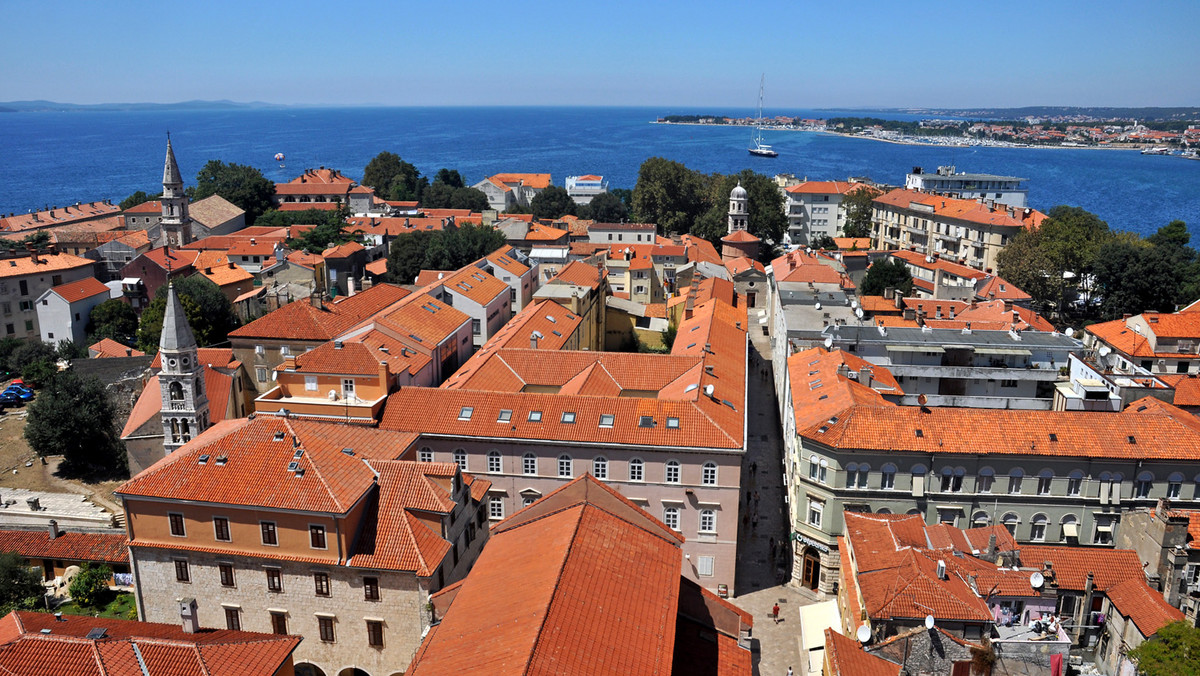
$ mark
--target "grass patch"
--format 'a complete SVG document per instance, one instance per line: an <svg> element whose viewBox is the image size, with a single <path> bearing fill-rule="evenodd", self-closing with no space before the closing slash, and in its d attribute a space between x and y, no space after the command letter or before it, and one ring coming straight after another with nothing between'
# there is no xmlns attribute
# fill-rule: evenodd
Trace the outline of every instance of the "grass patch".
<svg viewBox="0 0 1200 676"><path fill-rule="evenodd" d="M116 592L109 590L102 598L102 603L94 607L90 606L81 606L72 601L64 603L55 610L67 615L82 615L121 619L137 620L135 594L127 592Z"/></svg>

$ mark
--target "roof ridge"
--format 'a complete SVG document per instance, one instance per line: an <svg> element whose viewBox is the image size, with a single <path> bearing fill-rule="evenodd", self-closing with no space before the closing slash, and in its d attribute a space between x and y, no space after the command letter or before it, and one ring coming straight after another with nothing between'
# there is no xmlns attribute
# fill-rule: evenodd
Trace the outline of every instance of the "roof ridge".
<svg viewBox="0 0 1200 676"><path fill-rule="evenodd" d="M212 672L208 667L199 643L192 643L191 648L194 653L199 663L201 671L203 676L212 676Z"/></svg>
<svg viewBox="0 0 1200 676"><path fill-rule="evenodd" d="M521 673L527 674L531 666L543 633L545 629L547 620L550 614L550 608L554 605L562 580L563 574L579 533L585 513L584 507L589 503L574 503L571 507L580 507L578 517L575 522L571 536L566 547L555 579L555 583L546 606L546 612L542 614L529 655Z"/></svg>
<svg viewBox="0 0 1200 676"><path fill-rule="evenodd" d="M342 504L337 495L323 475L310 450L304 449L309 465L329 496L334 505L343 512L345 512L346 507ZM301 448L306 445L300 441L299 435L293 426L290 418L284 418L285 425ZM368 467L374 475L374 470L368 464ZM375 481L377 484L377 475Z"/></svg>

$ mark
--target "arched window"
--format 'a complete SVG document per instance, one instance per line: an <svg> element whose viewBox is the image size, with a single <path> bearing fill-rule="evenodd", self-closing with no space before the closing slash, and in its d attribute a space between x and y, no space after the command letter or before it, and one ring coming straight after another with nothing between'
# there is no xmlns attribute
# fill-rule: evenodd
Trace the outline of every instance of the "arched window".
<svg viewBox="0 0 1200 676"><path fill-rule="evenodd" d="M1030 540L1040 542L1045 540L1046 530L1048 519L1046 515L1040 513L1034 515L1031 521L1031 525Z"/></svg>
<svg viewBox="0 0 1200 676"><path fill-rule="evenodd" d="M663 521L667 526L676 531L680 531L679 520L680 512L678 507L665 507Z"/></svg>
<svg viewBox="0 0 1200 676"><path fill-rule="evenodd" d="M877 514L892 514L891 510L887 508L881 508L877 510L876 511Z"/></svg>
<svg viewBox="0 0 1200 676"><path fill-rule="evenodd" d="M1183 480L1183 474L1179 472L1174 472L1168 476L1167 499L1177 499L1180 497Z"/></svg>
<svg viewBox="0 0 1200 676"><path fill-rule="evenodd" d="M191 432L188 420L183 420L181 424L181 432L182 440L185 444L191 440Z"/></svg>
<svg viewBox="0 0 1200 676"><path fill-rule="evenodd" d="M994 481L994 470L990 467L981 467L978 473L976 493L991 494Z"/></svg>
<svg viewBox="0 0 1200 676"><path fill-rule="evenodd" d="M1009 474L1009 481L1008 494L1020 494L1024 473L1022 469L1018 468L1013 468Z"/></svg>
<svg viewBox="0 0 1200 676"><path fill-rule="evenodd" d="M1148 471L1143 471L1138 475L1135 487L1135 498L1149 498L1153 485L1153 474Z"/></svg>
<svg viewBox="0 0 1200 676"><path fill-rule="evenodd" d="M497 473L501 472L501 456L498 450L490 450L487 455L487 464L489 473Z"/></svg>
<svg viewBox="0 0 1200 676"><path fill-rule="evenodd" d="M171 419L170 423L172 443L179 443L180 439L178 421L175 419Z"/></svg>
<svg viewBox="0 0 1200 676"><path fill-rule="evenodd" d="M572 459L568 454L563 454L558 457L558 477L568 478L572 476Z"/></svg>
<svg viewBox="0 0 1200 676"><path fill-rule="evenodd" d="M886 463L881 470L881 488L885 490L890 490L894 489L895 477L897 470L897 466L891 463Z"/></svg>
<svg viewBox="0 0 1200 676"><path fill-rule="evenodd" d="M454 462L459 466L460 471L464 472L468 471L468 463L466 451L460 448L455 450L453 453Z"/></svg>
<svg viewBox="0 0 1200 676"><path fill-rule="evenodd" d="M1081 470L1072 470L1068 476L1067 489L1067 496L1080 496L1084 474Z"/></svg>
<svg viewBox="0 0 1200 676"><path fill-rule="evenodd" d="M960 467L958 468L945 467L942 469L941 486L942 492L961 492L966 469Z"/></svg>
<svg viewBox="0 0 1200 676"><path fill-rule="evenodd" d="M715 510L709 509L704 509L700 511L699 524L699 532L704 533L716 533L716 515Z"/></svg>
<svg viewBox="0 0 1200 676"><path fill-rule="evenodd" d="M639 482L644 481L644 463L642 459L638 458L634 458L629 461L629 480Z"/></svg>
<svg viewBox="0 0 1200 676"><path fill-rule="evenodd" d="M523 474L528 475L536 475L537 471L537 459L535 454L531 453L523 454L522 463Z"/></svg>
<svg viewBox="0 0 1200 676"><path fill-rule="evenodd" d="M676 484L680 483L681 479L680 475L681 467L679 462L675 460L670 460L666 462L665 473L665 482Z"/></svg>
<svg viewBox="0 0 1200 676"><path fill-rule="evenodd" d="M177 381L172 381L169 386L169 397L171 401L182 401L184 398L182 385Z"/></svg>
<svg viewBox="0 0 1200 676"><path fill-rule="evenodd" d="M912 508L912 509L907 510L906 514L911 515L921 515L922 513L920 509L916 508Z"/></svg>
<svg viewBox="0 0 1200 676"><path fill-rule="evenodd" d="M988 526L990 523L990 516L986 511L978 510L972 514L972 526L978 528Z"/></svg>
<svg viewBox="0 0 1200 676"><path fill-rule="evenodd" d="M1037 495L1050 495L1052 490L1052 485L1054 474L1052 470L1048 469L1042 469L1038 475Z"/></svg>
<svg viewBox="0 0 1200 676"><path fill-rule="evenodd" d="M421 462L433 462L433 452L431 448L427 447L424 447L419 450L418 455L418 460Z"/></svg>
<svg viewBox="0 0 1200 676"><path fill-rule="evenodd" d="M194 395L197 399L201 396L202 392L202 381L200 378L196 378L194 382Z"/></svg>
<svg viewBox="0 0 1200 676"><path fill-rule="evenodd" d="M809 469L809 479L815 481L817 480L819 468L819 458L815 455L811 455L809 461L810 462Z"/></svg>
<svg viewBox="0 0 1200 676"><path fill-rule="evenodd" d="M1015 538L1015 534L1017 526L1020 522L1019 516L1014 512L1007 512L1002 518L1002 523Z"/></svg>
<svg viewBox="0 0 1200 676"><path fill-rule="evenodd" d="M1067 541L1067 538L1078 538L1078 530L1079 520L1074 514L1067 514L1061 520L1061 530L1060 541Z"/></svg>
<svg viewBox="0 0 1200 676"><path fill-rule="evenodd" d="M705 463L702 468L702 484L707 485L717 485L717 475L718 469L716 463L711 461Z"/></svg>
<svg viewBox="0 0 1200 676"><path fill-rule="evenodd" d="M595 478L600 479L607 479L608 471L608 460L603 455L598 457L594 458L592 466L592 473Z"/></svg>

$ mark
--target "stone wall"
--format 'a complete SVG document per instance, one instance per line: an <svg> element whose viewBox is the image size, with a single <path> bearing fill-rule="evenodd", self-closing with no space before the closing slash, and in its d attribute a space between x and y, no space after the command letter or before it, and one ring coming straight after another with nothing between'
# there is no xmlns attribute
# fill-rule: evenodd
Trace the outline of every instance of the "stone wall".
<svg viewBox="0 0 1200 676"><path fill-rule="evenodd" d="M970 662L972 658L971 648L960 639L956 640L938 629L927 630L922 627L904 632L877 645L868 647L867 651L895 663L903 665L906 672L914 676L926 674L935 675L950 674L955 663L960 662Z"/></svg>

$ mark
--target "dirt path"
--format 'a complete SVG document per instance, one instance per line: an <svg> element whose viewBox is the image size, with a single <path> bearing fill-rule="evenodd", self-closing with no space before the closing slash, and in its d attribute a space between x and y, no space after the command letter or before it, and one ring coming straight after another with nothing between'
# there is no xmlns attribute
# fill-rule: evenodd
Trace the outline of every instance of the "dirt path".
<svg viewBox="0 0 1200 676"><path fill-rule="evenodd" d="M119 500L113 495L113 490L122 482L114 481L90 483L55 476L61 457L47 458L45 464L30 448L24 436L26 408L6 410L0 417L0 488L6 487L48 492L66 492L86 495L99 506L115 514L122 513Z"/></svg>

